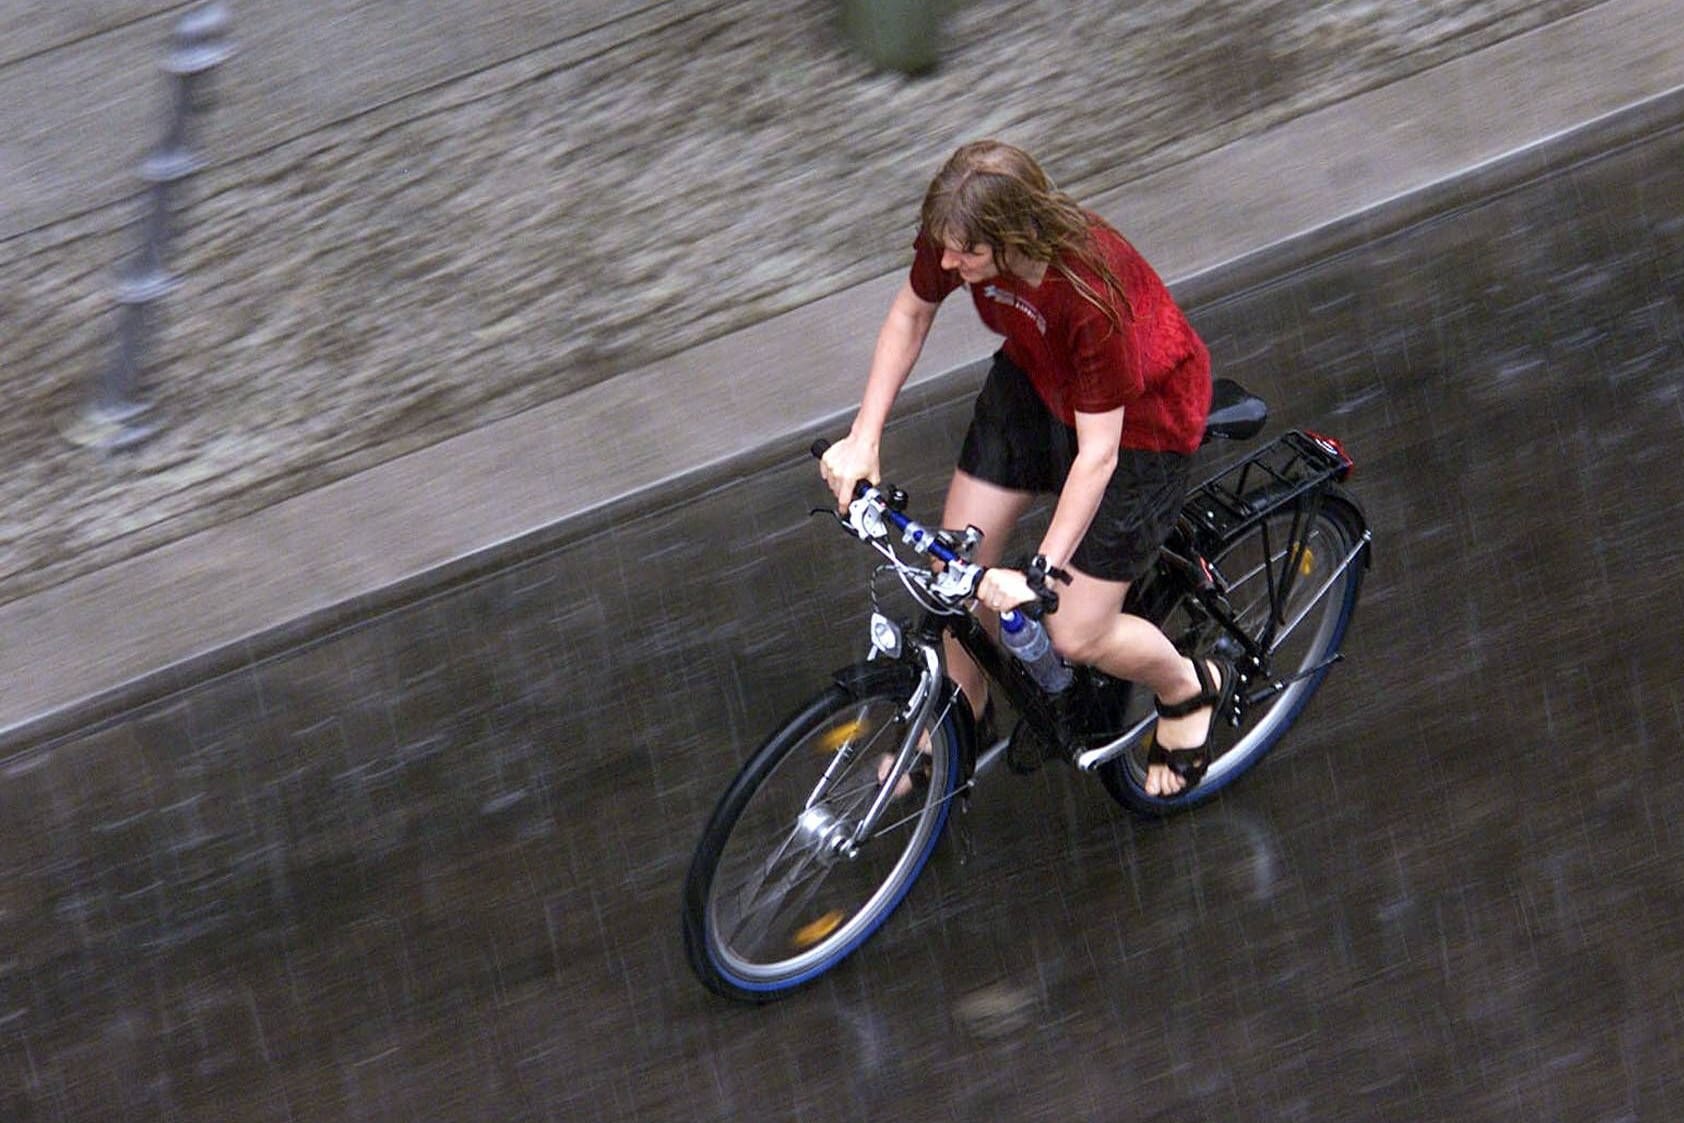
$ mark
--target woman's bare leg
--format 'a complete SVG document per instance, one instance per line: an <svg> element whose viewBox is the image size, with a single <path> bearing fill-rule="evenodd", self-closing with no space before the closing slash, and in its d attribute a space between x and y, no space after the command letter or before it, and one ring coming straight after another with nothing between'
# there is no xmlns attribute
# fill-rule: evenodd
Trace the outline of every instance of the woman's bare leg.
<svg viewBox="0 0 1684 1123"><path fill-rule="evenodd" d="M997 565L1003 556L1013 527L1034 498L1032 493L1016 491L989 484L956 469L948 491L940 526L961 531L967 526L974 526L984 534L972 560L986 566ZM943 639L948 676L963 690L975 717L980 719L987 700L985 676L967 653L950 635ZM879 783L886 777L894 759L886 754L878 762ZM911 780L904 776L897 785L894 797L901 798L912 790ZM993 626L991 615L979 606L975 612L989 626Z"/></svg>
<svg viewBox="0 0 1684 1123"><path fill-rule="evenodd" d="M969 525L984 532L974 560L984 566L997 566L1004 556L1012 530L1033 500L1033 493L1003 488L956 470L948 490L941 523L944 528L960 530ZM982 671L950 635L943 641L949 677L964 691L976 716L980 718L986 701L986 685ZM977 614L991 628L995 625L992 615L979 607Z"/></svg>
<svg viewBox="0 0 1684 1123"><path fill-rule="evenodd" d="M1185 700L1201 692L1192 661L1182 656L1155 625L1141 617L1120 612L1129 583L1106 581L1072 570L1072 583L1060 588L1060 609L1045 620L1056 649L1068 660L1096 667L1113 677L1144 685L1167 703ZM1207 708L1178 719L1159 719L1154 736L1164 749L1190 748L1203 743L1215 715ZM1182 780L1164 765L1150 767L1145 786L1150 795L1171 796L1182 790Z"/></svg>

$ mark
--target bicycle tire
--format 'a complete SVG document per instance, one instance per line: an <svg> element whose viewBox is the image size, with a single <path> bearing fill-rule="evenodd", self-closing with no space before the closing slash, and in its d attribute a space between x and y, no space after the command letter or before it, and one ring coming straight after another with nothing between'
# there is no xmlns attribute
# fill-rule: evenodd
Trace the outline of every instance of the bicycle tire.
<svg viewBox="0 0 1684 1123"><path fill-rule="evenodd" d="M1287 640L1292 646L1270 667L1276 677L1287 677L1324 663L1339 652L1356 605L1367 558L1358 557L1317 593L1329 573L1362 542L1367 524L1354 500L1337 488L1328 489L1304 538L1307 550L1294 586L1309 599L1288 605L1288 619L1304 610L1302 621ZM1103 784L1115 800L1132 810L1162 817L1204 804L1260 762L1299 717L1331 668L1324 665L1252 710L1237 730L1220 723L1212 731L1212 762L1202 782L1191 790L1165 799L1145 792L1145 755L1151 737L1098 769ZM1228 598L1254 640L1259 636L1268 613L1267 595L1247 583L1260 580L1266 526L1275 531L1294 517L1286 507L1241 534L1208 560L1234 584ZM1188 593L1158 610L1155 621L1181 649L1209 653L1211 636L1199 634L1207 626ZM1131 716L1143 716L1152 699L1146 690L1136 690ZM1275 549L1284 533L1271 540L1271 566L1291 564L1286 549Z"/></svg>
<svg viewBox="0 0 1684 1123"><path fill-rule="evenodd" d="M869 662L837 675L838 681L788 718L745 764L721 798L701 836L685 883L682 932L691 969L705 986L724 997L759 1003L781 998L834 968L874 935L905 898L940 840L961 773L962 739L971 731L954 713L949 689L938 702L932 732L929 785L889 805L876 833L852 859L827 853L803 807L827 766L843 751L851 753L830 794L816 806L842 820L862 812L879 789L875 768L882 752L894 752L905 732L904 710L918 680L905 664ZM758 898L767 888L780 895L762 919ZM804 895L790 915L783 915L784 900ZM777 870L782 859L789 859L790 871Z"/></svg>

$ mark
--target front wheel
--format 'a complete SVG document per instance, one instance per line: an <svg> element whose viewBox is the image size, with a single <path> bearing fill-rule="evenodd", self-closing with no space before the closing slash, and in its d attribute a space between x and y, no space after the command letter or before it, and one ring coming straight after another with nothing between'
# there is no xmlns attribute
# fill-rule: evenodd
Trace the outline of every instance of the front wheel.
<svg viewBox="0 0 1684 1123"><path fill-rule="evenodd" d="M868 939L900 904L938 843L960 776L960 726L952 712L951 691L938 702L929 732L928 780L889 804L873 833L851 856L841 842L863 818L879 791L878 762L896 753L907 733L908 705L918 677L899 664L869 664L853 669L788 720L743 767L717 806L700 839L685 886L682 928L689 962L702 983L720 995L759 1003L778 998L826 973Z"/></svg>
<svg viewBox="0 0 1684 1123"><path fill-rule="evenodd" d="M1279 602L1272 650L1266 662L1268 677L1288 684L1246 712L1238 729L1221 722L1211 732L1212 761L1203 781L1189 792L1169 798L1148 795L1144 788L1150 732L1135 746L1098 770L1110 795L1129 808L1158 816L1180 811L1207 801L1259 761L1295 721L1321 683L1340 648L1356 604L1366 559L1366 523L1354 502L1337 489L1330 489L1295 541L1295 510L1288 505L1270 514L1209 559L1228 587L1228 604L1241 629L1255 641L1267 633L1274 605ZM1168 607L1159 625L1183 652L1234 654L1236 648L1190 595ZM1149 691L1140 690L1131 702L1132 718L1144 717L1150 705ZM1254 680L1241 689L1255 692L1263 684ZM1284 601L1276 593L1287 589Z"/></svg>

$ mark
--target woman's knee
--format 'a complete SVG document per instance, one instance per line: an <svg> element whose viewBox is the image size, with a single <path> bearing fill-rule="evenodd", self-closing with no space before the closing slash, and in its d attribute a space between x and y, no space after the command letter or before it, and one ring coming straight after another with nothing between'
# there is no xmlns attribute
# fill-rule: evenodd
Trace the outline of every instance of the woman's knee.
<svg viewBox="0 0 1684 1123"><path fill-rule="evenodd" d="M1092 665L1104 659L1113 643L1122 604L1128 589L1127 583L1099 582L1078 574L1073 583L1060 588L1061 605L1059 610L1046 618L1050 637L1057 652L1068 661Z"/></svg>
<svg viewBox="0 0 1684 1123"><path fill-rule="evenodd" d="M1103 646L1104 635L1103 630L1090 624L1072 621L1049 625L1048 631L1054 650L1069 663L1088 664L1097 660Z"/></svg>
<svg viewBox="0 0 1684 1123"><path fill-rule="evenodd" d="M1010 490L976 479L958 469L950 483L942 518L943 526L961 530L967 524L975 526L984 533L983 543L976 560L984 564L996 564L1004 552L1011 530L1033 500L1033 494Z"/></svg>

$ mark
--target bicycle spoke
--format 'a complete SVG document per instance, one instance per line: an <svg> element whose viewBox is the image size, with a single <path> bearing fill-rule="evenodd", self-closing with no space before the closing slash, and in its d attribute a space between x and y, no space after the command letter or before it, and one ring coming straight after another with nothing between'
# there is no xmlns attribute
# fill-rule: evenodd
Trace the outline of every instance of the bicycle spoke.
<svg viewBox="0 0 1684 1123"><path fill-rule="evenodd" d="M926 812L926 806L920 805L916 810L886 826L880 827L869 837L873 840L880 839L896 829L911 823L915 823ZM949 802L956 797L963 791L974 785L974 780L944 797L936 805Z"/></svg>
<svg viewBox="0 0 1684 1123"><path fill-rule="evenodd" d="M772 893L764 897L751 907L740 912L736 923L729 935L729 942L734 946L739 946L743 935L748 932L750 923L758 922L752 932L753 946L760 946L773 921L780 913L788 892L800 882L801 877L818 859L811 850L801 853L795 860L794 866L775 883ZM804 904L813 897L831 870L827 867L814 878L800 903Z"/></svg>
<svg viewBox="0 0 1684 1123"><path fill-rule="evenodd" d="M892 726L894 722L885 722L876 726L863 744L850 739L835 749L841 764L839 771L834 763L821 778L807 799L806 806L810 807L826 801L833 786L844 777L865 757ZM862 719L855 717L853 724L857 724Z"/></svg>
<svg viewBox="0 0 1684 1123"><path fill-rule="evenodd" d="M804 906L816 894L830 872L827 868L811 879L792 904L787 897L817 861L816 855L797 841L801 831L799 826L788 831L767 859L750 868L738 882L720 885L721 897L736 902L737 921L728 936L734 945L746 938L755 942L764 940L777 916ZM848 786L830 791L826 802L839 819L848 819L870 801L880 786L869 772L853 776ZM850 773L891 726L887 723L876 728L863 744L842 747L841 752L856 751L856 758L831 780L849 778ZM791 848L799 848L801 852L791 857Z"/></svg>
<svg viewBox="0 0 1684 1123"><path fill-rule="evenodd" d="M789 832L769 857L757 865L752 865L739 881L733 884L723 885L720 890L722 895L740 898L745 895L752 897L757 896L771 872L788 853L799 832L799 828ZM749 887L752 882L754 887L751 891Z"/></svg>
<svg viewBox="0 0 1684 1123"><path fill-rule="evenodd" d="M1306 556L1314 559L1317 555L1314 544L1320 544L1320 535L1309 535L1301 542L1284 544L1280 550L1270 549L1267 557L1249 568L1231 583L1228 590L1235 617L1247 631L1259 631L1273 613L1273 593L1289 584L1287 569L1300 569ZM1325 589L1317 589L1316 595L1305 599L1305 608L1294 604L1300 618L1308 605L1313 603ZM1232 599L1236 592L1248 588L1252 590L1243 604L1235 604ZM1279 624L1286 623L1288 604L1282 600ZM1262 587L1255 585L1255 579L1261 575L1267 579ZM1284 636L1277 633L1272 646L1278 647ZM1273 574L1277 567L1282 571L1278 578ZM1287 561L1295 556L1297 561L1289 565Z"/></svg>
<svg viewBox="0 0 1684 1123"><path fill-rule="evenodd" d="M857 781L851 786L833 794L834 805L838 807L839 817L846 817L868 804L870 799L881 786L875 777L868 774ZM850 798L853 802L848 804Z"/></svg>
<svg viewBox="0 0 1684 1123"><path fill-rule="evenodd" d="M1248 650L1260 659L1251 669L1256 677L1242 723L1222 730L1201 788L1189 799L1163 800L1144 793L1145 753L1136 747L1101 764L1100 775L1115 798L1130 806L1158 813L1194 806L1252 766L1292 724L1334 661L1362 579L1359 563L1368 538L1359 513L1343 498L1318 497L1308 508L1273 512L1241 533L1209 561L1219 576L1223 598L1205 607L1185 601L1168 612L1164 630L1195 647L1210 641L1212 628L1220 629L1217 641L1231 629L1248 638Z"/></svg>
<svg viewBox="0 0 1684 1123"><path fill-rule="evenodd" d="M1276 635L1269 649L1270 654L1280 647L1296 628L1309 616L1321 599L1343 575L1356 558L1361 549L1360 544L1351 550L1317 587L1312 595L1304 599L1303 603L1294 616Z"/></svg>
<svg viewBox="0 0 1684 1123"><path fill-rule="evenodd" d="M868 803L880 787L878 780L869 771L853 774L854 767L867 758L871 749L892 727L892 723L884 723L875 728L865 742L848 744L837 750L855 756L845 768L831 777L833 783L845 779L852 780L844 788L830 790L825 801L838 819L847 819ZM740 882L727 888L727 893L740 894L746 891L752 896L758 895L771 871L781 861L800 832L798 825L789 831L766 861L750 871Z"/></svg>
<svg viewBox="0 0 1684 1123"><path fill-rule="evenodd" d="M894 803L893 818L917 806L909 817L863 838L858 850L848 844L887 793L878 773L886 760L898 760L903 750L916 759L934 759L932 784L951 785L954 749L946 712L935 713L926 758L908 744L908 697L901 683L884 674L863 694L802 721L810 721L754 779L715 860L699 929L686 928L693 964L704 977L760 993L776 990L843 956L885 920L928 857L947 814L949 796L924 795ZM705 931L706 955L697 959L695 931Z"/></svg>

